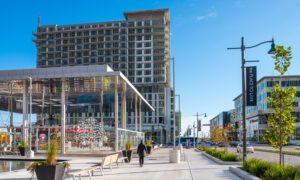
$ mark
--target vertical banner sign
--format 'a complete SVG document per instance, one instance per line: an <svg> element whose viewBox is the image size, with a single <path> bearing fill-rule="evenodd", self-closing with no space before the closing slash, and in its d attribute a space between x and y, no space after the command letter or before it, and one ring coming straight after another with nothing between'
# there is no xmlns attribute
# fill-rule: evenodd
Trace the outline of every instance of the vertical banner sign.
<svg viewBox="0 0 300 180"><path fill-rule="evenodd" d="M256 66L249 66L251 67L246 67L246 106L256 106L257 104L257 79L256 70Z"/></svg>
<svg viewBox="0 0 300 180"><path fill-rule="evenodd" d="M201 131L201 120L198 120L197 123L197 131Z"/></svg>

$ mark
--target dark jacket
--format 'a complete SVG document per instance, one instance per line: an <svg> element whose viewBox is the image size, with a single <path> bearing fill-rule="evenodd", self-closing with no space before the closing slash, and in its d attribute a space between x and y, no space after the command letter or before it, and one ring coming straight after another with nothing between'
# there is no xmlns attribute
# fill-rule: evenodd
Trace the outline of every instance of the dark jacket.
<svg viewBox="0 0 300 180"><path fill-rule="evenodd" d="M146 148L144 144L140 143L138 146L137 150L137 154L139 154L139 156L145 156L144 152L146 151Z"/></svg>

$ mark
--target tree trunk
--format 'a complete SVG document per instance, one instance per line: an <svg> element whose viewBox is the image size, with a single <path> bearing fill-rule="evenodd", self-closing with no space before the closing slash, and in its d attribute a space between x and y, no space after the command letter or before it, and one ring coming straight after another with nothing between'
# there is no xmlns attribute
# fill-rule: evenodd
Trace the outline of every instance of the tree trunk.
<svg viewBox="0 0 300 180"><path fill-rule="evenodd" d="M280 167L282 164L282 147L280 142L280 148L279 161Z"/></svg>

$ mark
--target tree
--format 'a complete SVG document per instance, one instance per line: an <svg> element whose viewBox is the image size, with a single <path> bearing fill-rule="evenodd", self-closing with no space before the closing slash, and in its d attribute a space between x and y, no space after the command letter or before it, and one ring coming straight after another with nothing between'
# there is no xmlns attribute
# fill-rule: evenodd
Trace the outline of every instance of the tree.
<svg viewBox="0 0 300 180"><path fill-rule="evenodd" d="M228 122L227 127L226 125L223 129L222 127L222 133L221 131L222 135L222 143L223 141L225 145L224 144L224 148L227 152L227 146L225 146L230 144L231 144L233 140L233 136L230 135L231 131L232 133L232 128Z"/></svg>
<svg viewBox="0 0 300 180"><path fill-rule="evenodd" d="M226 144L230 144L232 142L233 138L234 137L230 136L231 130L232 130L230 126L229 125L225 126L227 127L221 128L219 126L214 130L213 131L211 140L212 139L216 144L215 143L215 148L216 150L216 146L220 143L224 143L224 147L227 147L226 146ZM224 149L224 150L228 150L225 148Z"/></svg>
<svg viewBox="0 0 300 180"><path fill-rule="evenodd" d="M222 132L221 128L219 126L214 130L213 131L211 138L215 143L215 150L217 145L217 144L223 141Z"/></svg>
<svg viewBox="0 0 300 180"><path fill-rule="evenodd" d="M272 146L280 151L279 156L279 164L282 165L282 149L283 145L287 144L288 137L294 133L295 126L295 122L296 118L292 116L291 112L294 108L293 103L295 99L295 91L296 91L295 87L286 87L288 88L281 87L281 81L282 77L287 71L291 63L290 61L292 57L291 54L291 46L286 49L282 46L276 46L276 50L274 56L271 57L275 60L275 70L279 72L280 78L279 85L277 82L271 91L271 96L267 97L267 101L268 105L272 108L272 112L268 115L267 124L269 128L263 136L263 140L270 142Z"/></svg>

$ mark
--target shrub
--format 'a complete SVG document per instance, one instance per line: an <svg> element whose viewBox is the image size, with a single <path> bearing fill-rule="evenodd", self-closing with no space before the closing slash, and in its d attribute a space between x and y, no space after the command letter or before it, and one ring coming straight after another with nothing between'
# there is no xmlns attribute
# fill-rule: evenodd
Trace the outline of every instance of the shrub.
<svg viewBox="0 0 300 180"><path fill-rule="evenodd" d="M221 159L224 161L238 161L238 156L237 155L226 152L223 154L222 153Z"/></svg>
<svg viewBox="0 0 300 180"><path fill-rule="evenodd" d="M209 148L205 147L198 147L197 149L201 151L205 151Z"/></svg>
<svg viewBox="0 0 300 180"><path fill-rule="evenodd" d="M254 159L251 159L245 162L243 166L243 169L258 177L263 177L265 172L269 169L270 169L271 165L271 163L264 161L256 159L252 158Z"/></svg>
<svg viewBox="0 0 300 180"><path fill-rule="evenodd" d="M206 148L205 152L221 160L226 161L239 161L239 159L238 155L223 151L215 150L210 148Z"/></svg>
<svg viewBox="0 0 300 180"><path fill-rule="evenodd" d="M281 166L277 164L272 164L272 163L256 159L252 158L254 159L247 160L243 165L242 169L262 179L267 180L296 180L300 179L300 171L299 167L294 167L289 165L287 166Z"/></svg>

